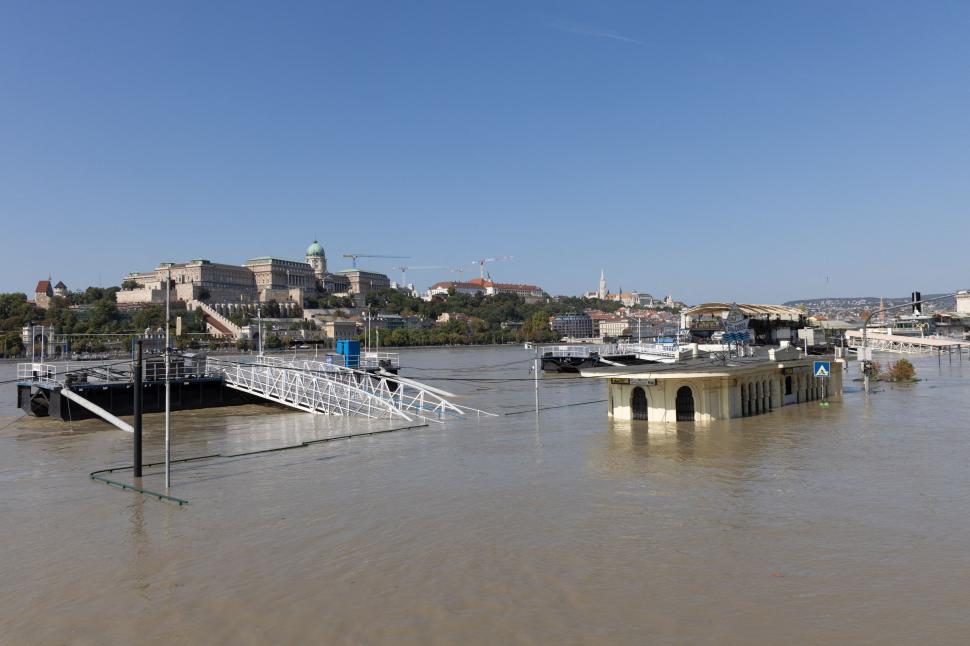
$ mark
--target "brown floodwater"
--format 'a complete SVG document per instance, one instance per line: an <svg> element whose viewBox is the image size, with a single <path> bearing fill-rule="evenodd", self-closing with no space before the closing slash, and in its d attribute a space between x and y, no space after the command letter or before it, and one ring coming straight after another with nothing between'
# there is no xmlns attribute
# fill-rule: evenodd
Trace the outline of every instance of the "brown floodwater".
<svg viewBox="0 0 970 646"><path fill-rule="evenodd" d="M527 353L517 348L405 351L403 374L457 392L466 405L500 413L267 454L174 465L172 493L191 502L181 507L91 481L88 472L107 466L130 464L131 436L94 420L71 423L17 416L14 387L3 384L0 405L0 642L6 644L365 643L423 644L566 643L870 644L967 643L970 636L970 363L921 359L915 363L924 382L909 386L879 386L868 399L856 389L828 408L806 403L758 417L708 424L608 423L602 382L572 378L542 379L541 407L595 402L510 415L534 406ZM390 427L390 422L332 418L255 405L173 414L175 457L238 452ZM146 461L161 457L161 415L146 416ZM162 489L161 470L152 467L143 480L147 488ZM13 364L0 364L0 381L16 376Z"/></svg>

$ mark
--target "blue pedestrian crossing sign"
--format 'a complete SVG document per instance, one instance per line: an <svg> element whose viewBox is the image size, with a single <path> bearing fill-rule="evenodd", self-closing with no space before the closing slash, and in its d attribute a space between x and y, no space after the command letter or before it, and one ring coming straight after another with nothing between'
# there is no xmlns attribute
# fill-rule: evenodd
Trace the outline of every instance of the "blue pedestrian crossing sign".
<svg viewBox="0 0 970 646"><path fill-rule="evenodd" d="M829 377L831 368L829 361L814 361L813 372L815 377Z"/></svg>

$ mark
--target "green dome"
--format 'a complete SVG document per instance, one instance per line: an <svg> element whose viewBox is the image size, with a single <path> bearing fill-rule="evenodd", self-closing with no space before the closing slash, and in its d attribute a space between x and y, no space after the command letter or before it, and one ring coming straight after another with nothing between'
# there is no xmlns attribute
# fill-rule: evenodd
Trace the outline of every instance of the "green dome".
<svg viewBox="0 0 970 646"><path fill-rule="evenodd" d="M309 256L325 256L324 250L321 245L320 246L316 240L314 240L311 245L307 248L306 255Z"/></svg>

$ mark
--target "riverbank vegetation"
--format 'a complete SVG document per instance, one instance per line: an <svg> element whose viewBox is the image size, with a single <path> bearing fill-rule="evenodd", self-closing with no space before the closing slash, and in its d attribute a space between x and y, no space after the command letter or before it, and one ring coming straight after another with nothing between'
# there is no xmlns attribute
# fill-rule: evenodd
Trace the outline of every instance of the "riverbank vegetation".
<svg viewBox="0 0 970 646"><path fill-rule="evenodd" d="M0 293L0 356L22 356L26 350L22 338L22 328L31 324L55 329L56 334L78 335L71 341L71 350L75 352L102 352L111 346L128 347L126 336L132 337L148 329L157 329L164 326L165 311L163 306L155 304L137 308L120 309L115 301L116 287L106 288L90 287L83 291L72 292L66 297L53 297L48 309L39 308L22 293ZM183 318L183 333L205 332L204 317L200 311L192 312L181 310L173 313ZM106 337L110 335L114 343L108 344Z"/></svg>

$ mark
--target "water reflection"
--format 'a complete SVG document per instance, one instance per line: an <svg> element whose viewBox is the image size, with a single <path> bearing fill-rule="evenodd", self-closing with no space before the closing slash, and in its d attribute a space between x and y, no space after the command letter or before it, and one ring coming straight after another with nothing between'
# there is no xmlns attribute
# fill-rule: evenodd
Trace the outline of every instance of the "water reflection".
<svg viewBox="0 0 970 646"><path fill-rule="evenodd" d="M965 437L970 395L960 364L938 366L935 359L917 364L924 383L865 396L851 391L842 404L794 406L753 418L705 424L608 421L604 403L470 420L252 457L194 463L173 470L176 490L192 501L183 509L88 481L86 473L104 465L130 463L131 437L93 421L74 423L26 419L0 433L0 479L4 484L0 591L7 601L0 609L4 638L9 643L131 642L169 643L172 634L187 642L382 643L657 642L750 643L962 643L967 632L965 580L970 548L970 444ZM381 428L386 422L324 417L259 406L176 413L173 424L176 456L242 452ZM478 367L508 364L510 378L526 378L518 349L407 352L408 363L479 409L503 411L526 410L535 405L531 382L467 382ZM552 378L541 382L543 407L603 399L602 383ZM164 447L161 416L146 417L146 458L158 458ZM163 476L157 467L146 473L146 485L156 489Z"/></svg>

